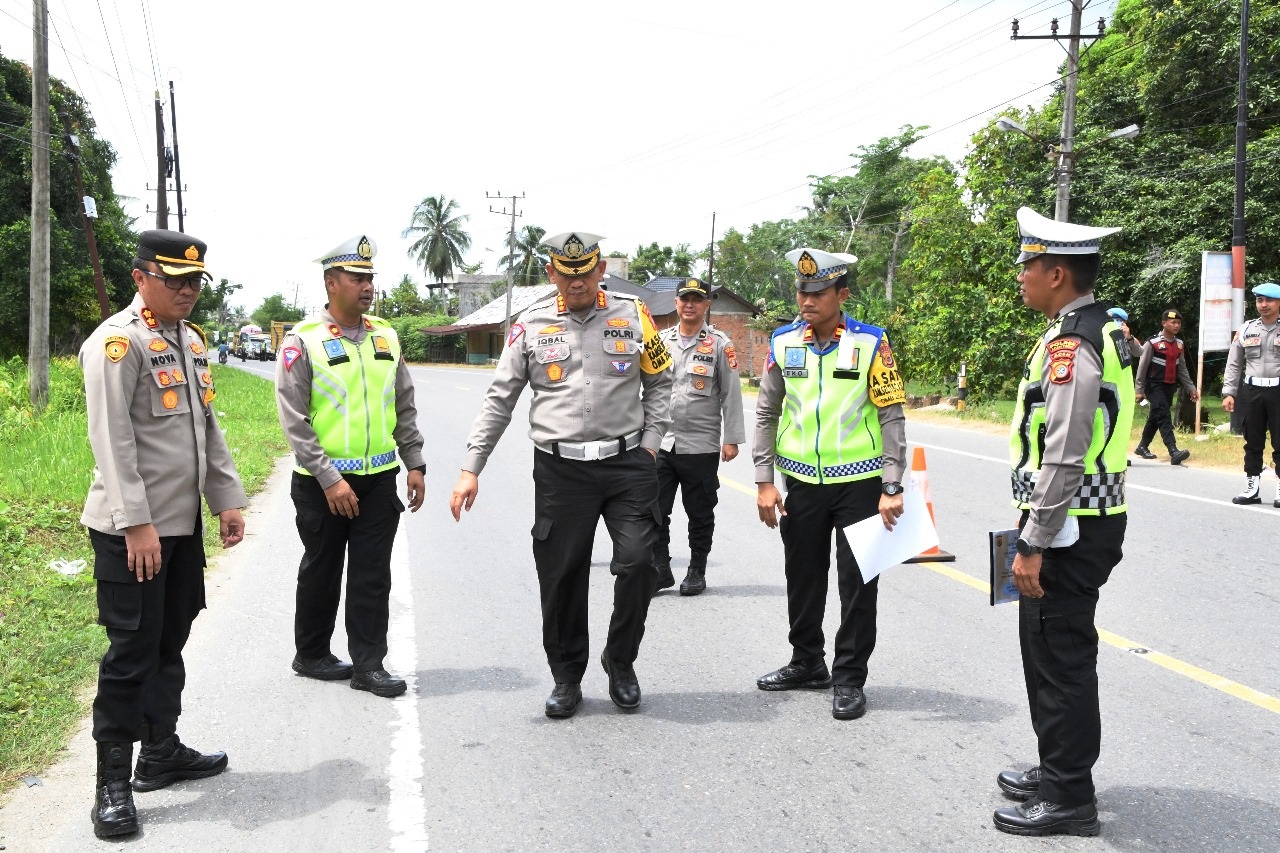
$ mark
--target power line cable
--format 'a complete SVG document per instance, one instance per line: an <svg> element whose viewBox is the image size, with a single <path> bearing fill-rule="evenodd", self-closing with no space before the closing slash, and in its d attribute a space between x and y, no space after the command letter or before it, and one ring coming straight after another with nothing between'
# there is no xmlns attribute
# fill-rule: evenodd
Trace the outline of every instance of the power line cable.
<svg viewBox="0 0 1280 853"><path fill-rule="evenodd" d="M115 70L117 82L119 82L122 96L131 128L140 153L145 161L145 158L132 113L129 100L126 93L113 48L101 4L101 0L95 0L103 26L103 30L107 40L107 44Z"/></svg>
<svg viewBox="0 0 1280 853"><path fill-rule="evenodd" d="M153 80L157 91L160 89L159 74L159 64L156 55L151 23L149 19L149 14L146 0L140 0L140 4L146 37L148 47L151 59Z"/></svg>

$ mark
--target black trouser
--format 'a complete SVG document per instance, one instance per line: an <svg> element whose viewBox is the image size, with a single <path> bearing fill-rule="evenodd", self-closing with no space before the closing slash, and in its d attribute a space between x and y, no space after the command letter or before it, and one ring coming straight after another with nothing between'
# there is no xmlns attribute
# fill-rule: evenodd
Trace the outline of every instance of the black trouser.
<svg viewBox="0 0 1280 853"><path fill-rule="evenodd" d="M1261 474L1268 430L1270 434L1273 464L1280 468L1280 386L1262 387L1244 384L1242 388L1246 405L1243 427L1245 439L1244 450L1244 470L1249 477Z"/></svg>
<svg viewBox="0 0 1280 853"><path fill-rule="evenodd" d="M534 453L535 521L532 531L534 556L540 586L543 621L543 644L554 680L561 683L581 681L589 657L588 598L592 546L598 520L603 517L614 545L610 569L614 578L614 605L605 650L607 657L626 665L634 662L644 633L645 621L656 578L651 561L658 525L656 465L648 450L639 447L597 462L568 460L536 449Z"/></svg>
<svg viewBox="0 0 1280 853"><path fill-rule="evenodd" d="M810 662L824 658L824 637L822 623L826 605L832 534L835 530L837 575L841 605L841 621L836 636L831 670L834 684L862 687L867 680L867 665L876 643L878 577L865 584L842 528L878 513L881 479L877 477L847 483L814 485L786 477L786 514L779 523L784 546L792 662Z"/></svg>
<svg viewBox="0 0 1280 853"><path fill-rule="evenodd" d="M181 697L186 675L182 652L190 633L192 622L205 605L204 568L206 563L201 533L161 538L161 570L151 579L140 582L129 568L125 537L89 530L95 557L94 575L97 581L98 622L105 627L110 645L100 664L97 694L93 703L93 738L99 742L131 742L140 739L142 722L159 727L175 727L181 712Z"/></svg>
<svg viewBox="0 0 1280 853"><path fill-rule="evenodd" d="M1150 381L1145 384L1144 395L1149 404L1148 417L1141 436L1140 446L1147 448L1158 430L1167 449L1171 453L1177 449L1176 439L1172 420L1171 405L1173 397L1178 387L1177 383L1169 383Z"/></svg>
<svg viewBox="0 0 1280 853"><path fill-rule="evenodd" d="M314 477L294 471L291 487L298 530L304 550L298 573L295 619L295 645L298 656L309 659L322 658L331 653L330 645L342 590L344 558L347 566L345 624L349 652L356 671L382 670L386 649L391 578L390 558L403 504L396 493L396 468L370 475L345 475L345 479L359 499L359 514L351 519L331 513L324 491Z"/></svg>
<svg viewBox="0 0 1280 853"><path fill-rule="evenodd" d="M670 524L677 488L681 491L682 503L689 521L688 538L691 555L690 565L704 568L712 545L715 522L714 510L718 502L718 477L719 453L679 454L660 450L657 473L661 524L654 552L654 564L660 568L670 566Z"/></svg>
<svg viewBox="0 0 1280 853"><path fill-rule="evenodd" d="M1031 721L1037 740L1041 771L1040 798L1069 807L1092 803L1095 792L1091 771L1099 755L1101 732L1097 673L1098 635L1093 621L1100 590L1121 558L1128 515L1122 513L1108 517L1079 517L1080 539L1070 547L1046 549L1039 579L1045 595L1040 599L1020 598L1019 635Z"/></svg>

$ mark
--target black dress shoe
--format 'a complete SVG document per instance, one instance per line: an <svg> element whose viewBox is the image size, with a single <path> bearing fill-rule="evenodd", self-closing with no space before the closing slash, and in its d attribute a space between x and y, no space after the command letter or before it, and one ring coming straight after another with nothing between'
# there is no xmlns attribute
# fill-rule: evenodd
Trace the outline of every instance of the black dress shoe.
<svg viewBox="0 0 1280 853"><path fill-rule="evenodd" d="M865 714L866 710L865 694L862 688L848 685L836 685L834 689L832 712L833 718L843 720L857 719Z"/></svg>
<svg viewBox="0 0 1280 853"><path fill-rule="evenodd" d="M144 745L140 751L134 770L132 785L134 792L145 792L160 789L178 781L210 777L222 773L228 765L227 755L222 751L204 754L181 743L178 735L174 734L154 744Z"/></svg>
<svg viewBox="0 0 1280 853"><path fill-rule="evenodd" d="M686 576L680 586L680 595L685 596L694 596L699 594L706 590L705 573L705 568L702 568L690 566Z"/></svg>
<svg viewBox="0 0 1280 853"><path fill-rule="evenodd" d="M997 785L1006 793L1018 799L1025 800L1037 795L1039 791L1041 774L1040 767L1036 766L1026 771L1005 770L997 775Z"/></svg>
<svg viewBox="0 0 1280 853"><path fill-rule="evenodd" d="M1055 835L1060 834L1082 836L1096 836L1100 830L1097 809L1093 803L1074 807L1063 806L1035 798L1013 808L997 809L992 817L996 828L1006 833L1029 836Z"/></svg>
<svg viewBox="0 0 1280 853"><path fill-rule="evenodd" d="M557 682L552 692L545 702L545 713L547 717L556 718L569 718L575 714L582 700L582 695L579 682L567 683Z"/></svg>
<svg viewBox="0 0 1280 853"><path fill-rule="evenodd" d="M1173 465L1179 465L1191 456L1190 450L1180 449L1179 450L1175 450L1170 453L1170 463Z"/></svg>
<svg viewBox="0 0 1280 853"><path fill-rule="evenodd" d="M314 659L307 659L296 655L292 663L292 668L295 673L303 676L320 680L343 680L351 677L353 672L352 664L339 660L333 653L322 658Z"/></svg>
<svg viewBox="0 0 1280 853"><path fill-rule="evenodd" d="M667 564L656 566L658 576L655 585L655 592L675 586L675 579L669 563Z"/></svg>
<svg viewBox="0 0 1280 853"><path fill-rule="evenodd" d="M641 702L641 690L633 668L630 664L626 664L610 659L604 651L601 658L601 663L609 678L609 695L614 704L620 709L629 710L637 708Z"/></svg>
<svg viewBox="0 0 1280 853"><path fill-rule="evenodd" d="M825 689L831 686L831 677L824 661L820 659L813 663L790 663L783 667L756 679L759 690L774 691L797 689Z"/></svg>
<svg viewBox="0 0 1280 853"><path fill-rule="evenodd" d="M1146 446L1138 446L1134 452L1138 457L1149 460L1156 458L1156 454L1152 453Z"/></svg>
<svg viewBox="0 0 1280 853"><path fill-rule="evenodd" d="M408 689L405 681L389 674L385 670L379 669L371 671L357 671L352 674L350 684L352 689L367 691L381 697L388 698L398 697Z"/></svg>

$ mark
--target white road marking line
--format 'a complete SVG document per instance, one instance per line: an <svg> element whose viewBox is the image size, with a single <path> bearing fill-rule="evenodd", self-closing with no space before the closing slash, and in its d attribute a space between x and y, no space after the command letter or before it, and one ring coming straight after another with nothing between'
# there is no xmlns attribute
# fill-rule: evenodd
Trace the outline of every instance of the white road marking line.
<svg viewBox="0 0 1280 853"><path fill-rule="evenodd" d="M391 560L392 583L388 632L388 670L406 679L408 689L403 696L392 700L396 717L388 724L392 730L389 775L389 793L388 822L392 835L388 849L394 853L418 853L427 849L426 810L422 782L424 771L416 679L418 665L414 632L415 625L411 578L403 522L395 538Z"/></svg>

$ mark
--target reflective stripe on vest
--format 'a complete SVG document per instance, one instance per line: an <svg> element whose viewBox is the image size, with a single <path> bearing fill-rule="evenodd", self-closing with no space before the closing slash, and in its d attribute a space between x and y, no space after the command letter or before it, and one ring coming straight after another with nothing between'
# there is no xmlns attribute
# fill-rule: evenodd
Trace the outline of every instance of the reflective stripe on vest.
<svg viewBox="0 0 1280 853"><path fill-rule="evenodd" d="M1125 479L1128 465L1127 450L1135 404L1132 360L1127 348L1123 358L1118 348L1123 345L1123 332L1115 320L1108 320L1101 328L1103 341L1102 354L1103 369L1090 444L1084 455L1084 478L1069 504L1068 515L1092 516L1126 512ZM1010 440L1010 458L1012 470L1013 506L1026 510L1039 476L1044 451L1045 413L1042 375L1045 346L1061 335L1063 318L1058 318L1038 341L1024 367L1024 377L1019 387Z"/></svg>
<svg viewBox="0 0 1280 853"><path fill-rule="evenodd" d="M359 345L343 337L335 337L326 323L315 320L299 323L293 330L307 348L312 368L310 419L320 445L336 469L341 473L371 474L394 467L398 463L394 433L397 422L395 408L395 383L401 352L395 331L384 319L367 317L372 327ZM332 365L325 344L332 341L339 341L347 361ZM295 470L308 474L300 465Z"/></svg>
<svg viewBox="0 0 1280 853"><path fill-rule="evenodd" d="M877 410L868 395L868 377L883 330L844 317L845 327L839 342L831 345L829 351L820 355L811 341L803 340L808 324L800 323L778 330L771 340L772 355L783 375L785 391L775 447L775 466L794 478L809 483L851 482L878 476L883 468L881 432ZM856 369L836 372L840 343L857 348Z"/></svg>

